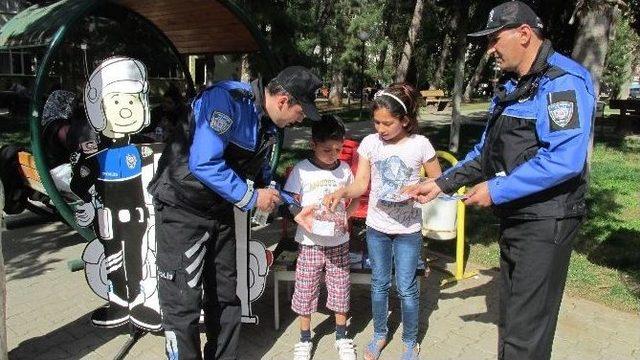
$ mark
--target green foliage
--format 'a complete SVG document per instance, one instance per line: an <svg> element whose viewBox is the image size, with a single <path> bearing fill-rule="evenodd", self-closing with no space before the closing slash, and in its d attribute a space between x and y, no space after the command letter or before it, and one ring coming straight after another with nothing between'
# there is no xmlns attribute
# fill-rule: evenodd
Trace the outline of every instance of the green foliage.
<svg viewBox="0 0 640 360"><path fill-rule="evenodd" d="M610 42L607 54L602 80L605 89L609 91L611 98L618 98L622 87L631 78L631 64L635 59L636 52L640 47L640 38L636 32L632 29L628 18L622 17L617 22L615 33L615 38Z"/></svg>

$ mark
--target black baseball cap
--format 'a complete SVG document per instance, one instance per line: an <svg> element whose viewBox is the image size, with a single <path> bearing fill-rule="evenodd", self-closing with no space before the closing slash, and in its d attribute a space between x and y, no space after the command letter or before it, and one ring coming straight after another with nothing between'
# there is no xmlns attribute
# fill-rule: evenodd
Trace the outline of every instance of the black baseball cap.
<svg viewBox="0 0 640 360"><path fill-rule="evenodd" d="M520 1L509 1L495 7L490 11L487 23L485 29L480 31L468 34L471 37L479 37L489 35L506 28L516 27L525 24L535 28L543 29L543 25L540 19L528 5Z"/></svg>
<svg viewBox="0 0 640 360"><path fill-rule="evenodd" d="M282 86L294 99L300 103L305 114L309 118L314 121L318 121L322 118L315 106L315 98L317 89L323 84L319 78L308 69L302 66L290 66L281 71L273 80Z"/></svg>

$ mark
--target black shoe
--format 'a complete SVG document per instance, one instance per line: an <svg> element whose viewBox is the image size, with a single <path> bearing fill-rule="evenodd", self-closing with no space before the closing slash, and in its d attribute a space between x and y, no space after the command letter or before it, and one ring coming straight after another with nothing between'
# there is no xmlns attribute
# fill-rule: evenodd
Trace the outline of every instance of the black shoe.
<svg viewBox="0 0 640 360"><path fill-rule="evenodd" d="M103 307L97 309L92 313L91 320L93 325L99 327L111 328L120 326L126 324L129 320L129 310L127 307L123 307L113 303L109 303L109 304Z"/></svg>
<svg viewBox="0 0 640 360"><path fill-rule="evenodd" d="M162 329L160 313L149 307L140 304L135 306L131 310L130 321L136 326L144 330L151 331L158 331Z"/></svg>

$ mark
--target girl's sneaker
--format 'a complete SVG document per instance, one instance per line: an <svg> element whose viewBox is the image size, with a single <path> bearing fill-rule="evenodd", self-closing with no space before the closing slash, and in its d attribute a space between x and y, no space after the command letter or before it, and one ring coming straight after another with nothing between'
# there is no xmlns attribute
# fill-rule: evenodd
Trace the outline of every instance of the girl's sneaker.
<svg viewBox="0 0 640 360"><path fill-rule="evenodd" d="M294 347L293 355L293 359L296 360L310 360L311 358L311 352L313 344L312 342L298 342Z"/></svg>
<svg viewBox="0 0 640 360"><path fill-rule="evenodd" d="M339 360L357 360L354 343L352 339L339 339L341 340L336 340L335 344L335 348L338 350Z"/></svg>

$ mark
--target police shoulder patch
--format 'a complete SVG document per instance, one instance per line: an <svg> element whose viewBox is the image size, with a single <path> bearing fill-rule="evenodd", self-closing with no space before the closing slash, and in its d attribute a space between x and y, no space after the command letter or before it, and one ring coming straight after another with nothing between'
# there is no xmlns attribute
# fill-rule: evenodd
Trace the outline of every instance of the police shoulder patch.
<svg viewBox="0 0 640 360"><path fill-rule="evenodd" d="M550 132L571 129L575 129L580 127L575 90L568 90L566 91L554 92L547 94L547 110L549 118L549 128Z"/></svg>
<svg viewBox="0 0 640 360"><path fill-rule="evenodd" d="M210 121L210 125L212 129L220 134L223 134L229 130L233 122L232 118L226 114L219 111L214 111L211 116Z"/></svg>
<svg viewBox="0 0 640 360"><path fill-rule="evenodd" d="M86 154L92 154L98 151L98 143L94 140L89 140L91 141L82 142L80 145L82 152Z"/></svg>
<svg viewBox="0 0 640 360"><path fill-rule="evenodd" d="M140 152L142 157L145 158L149 156L153 155L153 150L148 146L142 146Z"/></svg>
<svg viewBox="0 0 640 360"><path fill-rule="evenodd" d="M137 163L137 159L135 155L131 154L126 154L125 156L126 164L129 169L133 169L135 168Z"/></svg>

